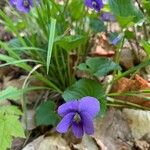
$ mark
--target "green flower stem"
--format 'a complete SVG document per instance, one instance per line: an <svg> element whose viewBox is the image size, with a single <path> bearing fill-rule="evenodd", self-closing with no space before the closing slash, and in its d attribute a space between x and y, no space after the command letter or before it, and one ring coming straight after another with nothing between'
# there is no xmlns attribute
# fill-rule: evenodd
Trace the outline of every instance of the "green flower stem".
<svg viewBox="0 0 150 150"><path fill-rule="evenodd" d="M123 77L124 77L130 74L131 73L132 73L138 70L139 69L140 69L146 66L150 65L150 60L148 60L142 63L137 66L133 67L132 68L128 70L123 73L122 73L119 75L115 77L114 81L116 81Z"/></svg>
<svg viewBox="0 0 150 150"><path fill-rule="evenodd" d="M124 35L123 38L120 44L117 48L115 59L115 63L118 64L119 64L120 53L123 47L125 38L124 39ZM114 81L116 81L115 78L116 74L116 70L115 69L113 73L113 77L112 81L111 81L105 86L106 88L105 87L106 91L105 89L105 94L109 93L113 84L114 84Z"/></svg>

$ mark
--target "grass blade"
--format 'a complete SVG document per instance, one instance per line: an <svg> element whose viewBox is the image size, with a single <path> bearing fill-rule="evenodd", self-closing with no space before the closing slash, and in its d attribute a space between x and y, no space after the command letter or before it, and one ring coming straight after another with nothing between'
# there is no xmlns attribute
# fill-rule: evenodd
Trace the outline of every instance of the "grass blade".
<svg viewBox="0 0 150 150"><path fill-rule="evenodd" d="M51 58L52 52L54 41L55 32L56 24L56 19L53 19L52 17L51 22L50 30L49 37L48 47L47 58L47 75L49 71L49 69Z"/></svg>

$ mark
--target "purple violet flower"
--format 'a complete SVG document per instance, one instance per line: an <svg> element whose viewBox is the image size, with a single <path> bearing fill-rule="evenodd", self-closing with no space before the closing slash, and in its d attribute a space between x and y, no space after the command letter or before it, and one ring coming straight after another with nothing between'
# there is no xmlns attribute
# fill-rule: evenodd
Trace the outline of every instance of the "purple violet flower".
<svg viewBox="0 0 150 150"><path fill-rule="evenodd" d="M96 10L97 12L101 12L100 11L104 6L103 2L101 1L103 0L85 0L85 4L86 6Z"/></svg>
<svg viewBox="0 0 150 150"><path fill-rule="evenodd" d="M108 12L104 12L101 16L101 17L103 21L107 21L114 22L115 20L115 16Z"/></svg>
<svg viewBox="0 0 150 150"><path fill-rule="evenodd" d="M90 135L94 133L94 129L93 120L95 116L96 116L100 109L100 105L98 100L97 99L93 97L87 96L88 97L83 97L82 99L78 101L76 100L68 102L59 106L58 110L58 114L63 118L59 124L57 125L56 130L61 133L65 133L68 131L69 127L71 127L74 134L77 138L81 138L84 134L84 132L88 135Z"/></svg>
<svg viewBox="0 0 150 150"><path fill-rule="evenodd" d="M28 13L30 10L32 6L33 8L33 0L11 0L9 1L12 6L14 6L15 5L18 11L19 10L21 12Z"/></svg>

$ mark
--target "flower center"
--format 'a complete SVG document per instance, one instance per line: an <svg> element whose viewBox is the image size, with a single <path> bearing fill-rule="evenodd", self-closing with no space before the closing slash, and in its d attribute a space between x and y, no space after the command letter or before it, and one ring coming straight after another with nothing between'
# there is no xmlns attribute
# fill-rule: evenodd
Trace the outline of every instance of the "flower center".
<svg viewBox="0 0 150 150"><path fill-rule="evenodd" d="M25 7L29 7L30 5L30 4L29 0L23 0L23 6Z"/></svg>
<svg viewBox="0 0 150 150"><path fill-rule="evenodd" d="M79 114L77 112L74 117L74 121L78 123L81 121L81 118Z"/></svg>

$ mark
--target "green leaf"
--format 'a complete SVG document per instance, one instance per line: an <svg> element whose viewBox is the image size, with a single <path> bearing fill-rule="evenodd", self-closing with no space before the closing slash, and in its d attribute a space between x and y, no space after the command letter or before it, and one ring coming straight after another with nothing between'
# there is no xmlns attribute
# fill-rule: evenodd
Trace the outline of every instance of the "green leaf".
<svg viewBox="0 0 150 150"><path fill-rule="evenodd" d="M110 0L108 1L109 3L110 9L111 9L114 15L115 15L119 22L122 27L124 28L128 26L134 24L132 23L136 23L142 20L144 17L141 11L134 6L134 2L131 0Z"/></svg>
<svg viewBox="0 0 150 150"><path fill-rule="evenodd" d="M36 113L36 119L35 117L36 121L36 125L52 125L54 126L58 123L59 119L59 118L56 112L55 111L55 107L56 109L55 103L51 101L48 101L43 103L37 108Z"/></svg>
<svg viewBox="0 0 150 150"><path fill-rule="evenodd" d="M6 106L6 109L5 106L2 107L0 107L0 150L5 150L11 147L11 144L13 137L18 137L23 138L25 137L23 128L20 122L19 123L19 118L20 110L17 108L13 106L14 107L10 106ZM11 109L11 111L8 110ZM17 110L17 114L16 112ZM7 111L4 111L5 110Z"/></svg>
<svg viewBox="0 0 150 150"><path fill-rule="evenodd" d="M148 0L141 0L142 6L143 4L144 9L146 9L147 13L150 13L150 1Z"/></svg>
<svg viewBox="0 0 150 150"><path fill-rule="evenodd" d="M111 60L107 58L102 58L97 57L93 58L88 58L85 63L80 64L78 67L79 70L88 72L88 73L97 77L104 76L108 74L110 72L114 70L119 70L122 68L117 64L115 63Z"/></svg>
<svg viewBox="0 0 150 150"><path fill-rule="evenodd" d="M80 19L84 16L85 12L85 8L84 5L83 0L72 0L69 6L70 11L72 18L76 20Z"/></svg>
<svg viewBox="0 0 150 150"><path fill-rule="evenodd" d="M22 96L23 92L23 91L18 89L15 87L9 86L11 87L9 87L4 90L0 92L0 101L7 100L5 99L17 100Z"/></svg>
<svg viewBox="0 0 150 150"><path fill-rule="evenodd" d="M101 109L100 113L101 115L105 113L106 108L106 104L105 93L103 87L99 84L101 83L99 83L94 80L86 79L82 79L78 81L67 89L65 90L62 96L66 102L69 101L77 99L81 99L83 97L87 96L91 96L96 98L100 101Z"/></svg>
<svg viewBox="0 0 150 150"><path fill-rule="evenodd" d="M135 37L135 32L127 30L123 33L125 33L125 38L129 39L128 40L136 38Z"/></svg>
<svg viewBox="0 0 150 150"><path fill-rule="evenodd" d="M80 45L86 42L87 39L86 36L82 35L72 35L74 36L69 35L71 36L59 37L61 38L56 41L56 42L59 46L68 51L71 50L75 49L76 48Z"/></svg>
<svg viewBox="0 0 150 150"><path fill-rule="evenodd" d="M117 19L120 24L122 28L134 25L133 20L134 17L132 16L125 17L119 16L117 16Z"/></svg>
<svg viewBox="0 0 150 150"><path fill-rule="evenodd" d="M8 62L6 63L0 64L0 67L2 67L10 65L14 65L18 67L22 67L26 64L24 63L31 62L38 62L36 60L26 59L17 60L13 60L13 58L9 57L10 56L0 54L0 60L3 60ZM25 69L24 67L23 69Z"/></svg>
<svg viewBox="0 0 150 150"><path fill-rule="evenodd" d="M22 45L20 41L16 38L11 39L8 43L8 46L12 48L12 47L17 48L23 47L22 46Z"/></svg>
<svg viewBox="0 0 150 150"><path fill-rule="evenodd" d="M107 31L106 30L106 26L105 26L103 21L98 18L91 18L90 21L90 26L94 33L103 32Z"/></svg>
<svg viewBox="0 0 150 150"><path fill-rule="evenodd" d="M86 79L82 79L78 81L70 87L64 91L63 95L61 96L63 97L65 101L71 101L69 100L79 99L86 96L90 96L98 98L104 95L104 92L102 86L94 80Z"/></svg>
<svg viewBox="0 0 150 150"><path fill-rule="evenodd" d="M47 58L47 75L49 71L49 69L51 58L52 52L54 41L55 32L56 24L56 19L53 19L52 17L51 22L50 30L49 37L48 47Z"/></svg>
<svg viewBox="0 0 150 150"><path fill-rule="evenodd" d="M17 53L16 55L16 51L15 53L11 47L9 47L9 43L7 43L0 41L0 47L6 50L8 53L12 58L20 59L19 55Z"/></svg>
<svg viewBox="0 0 150 150"><path fill-rule="evenodd" d="M1 106L0 109L0 113L3 114L15 115L19 115L17 116L22 115L22 112L20 111L21 110L16 107L12 105L8 106Z"/></svg>

